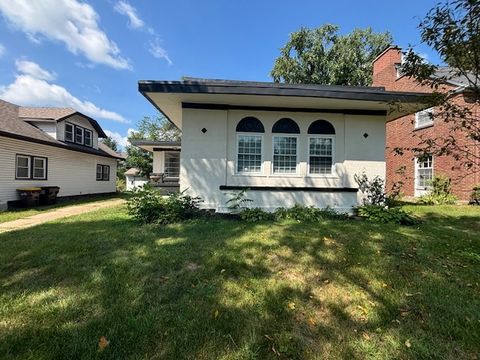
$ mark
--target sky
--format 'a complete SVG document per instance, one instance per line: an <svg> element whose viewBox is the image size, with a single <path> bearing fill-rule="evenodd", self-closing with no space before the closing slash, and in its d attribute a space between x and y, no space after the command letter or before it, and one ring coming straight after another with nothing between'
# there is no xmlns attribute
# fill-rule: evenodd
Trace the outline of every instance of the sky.
<svg viewBox="0 0 480 360"><path fill-rule="evenodd" d="M180 80L182 76L238 80L272 81L269 74L281 46L285 44L290 34L303 26L313 28L327 23L339 25L341 33L347 33L356 28L370 27L376 32L390 31L396 45L403 47L411 45L430 62L439 63L438 55L420 42L417 24L437 1L423 0L404 0L400 2L385 0L338 0L334 1L308 0L173 0L0 0L0 98L23 106L48 106L71 107L96 119L107 133L124 146L128 134L144 116L156 116L156 110L137 90L138 80Z"/></svg>

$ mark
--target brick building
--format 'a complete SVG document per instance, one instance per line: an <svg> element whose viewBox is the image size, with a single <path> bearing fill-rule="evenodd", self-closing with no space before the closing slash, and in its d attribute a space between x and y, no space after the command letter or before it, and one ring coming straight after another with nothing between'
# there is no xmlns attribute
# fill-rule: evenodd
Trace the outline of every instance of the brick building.
<svg viewBox="0 0 480 360"><path fill-rule="evenodd" d="M433 108L387 122L386 130L386 185L387 191L391 191L395 184L402 182L401 193L407 197L413 197L420 196L428 191L430 181L434 175L443 175L449 177L452 181L452 189L455 195L461 200L468 200L473 187L480 182L480 164L477 164L476 169L465 170L452 156L430 156L424 159L419 159L412 151L404 151L403 155L396 154L393 149L419 147L421 142L420 137L427 138L452 135L452 123L447 123L440 117L433 117L428 113L437 111ZM420 85L413 79L402 75L398 70L402 60L402 53L399 47L390 47L385 50L373 61L373 86L384 86L386 90L401 91L430 92L430 88ZM453 100L460 105L466 105L471 104L471 100L463 90L468 84L465 78L457 77L444 84L444 91L455 91ZM456 131L455 136L465 144L471 145L478 156L480 153L480 144L467 139L466 134ZM477 105L473 111L480 116L480 109ZM446 72L449 68L440 68L438 72Z"/></svg>

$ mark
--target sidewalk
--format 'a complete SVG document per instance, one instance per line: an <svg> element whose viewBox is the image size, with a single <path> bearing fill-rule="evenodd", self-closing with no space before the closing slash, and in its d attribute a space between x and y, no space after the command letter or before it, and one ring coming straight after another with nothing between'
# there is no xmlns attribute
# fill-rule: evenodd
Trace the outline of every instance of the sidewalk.
<svg viewBox="0 0 480 360"><path fill-rule="evenodd" d="M42 224L46 222L81 214L108 207L111 207L123 204L126 201L122 199L112 199L110 200L100 201L92 203L68 206L48 211L25 218L2 223L0 223L0 233L22 229L23 229Z"/></svg>

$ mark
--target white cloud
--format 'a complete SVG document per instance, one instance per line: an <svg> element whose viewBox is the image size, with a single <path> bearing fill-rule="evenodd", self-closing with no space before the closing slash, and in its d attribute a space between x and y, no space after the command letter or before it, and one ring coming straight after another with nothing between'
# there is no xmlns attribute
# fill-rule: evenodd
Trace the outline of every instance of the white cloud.
<svg viewBox="0 0 480 360"><path fill-rule="evenodd" d="M5 47L1 44L0 45L0 58L4 55L6 50L5 51Z"/></svg>
<svg viewBox="0 0 480 360"><path fill-rule="evenodd" d="M124 148L129 145L128 138L127 136L123 137L120 133L111 131L109 130L105 130L106 135L116 141L120 146Z"/></svg>
<svg viewBox="0 0 480 360"><path fill-rule="evenodd" d="M155 40L149 42L149 52L156 58L160 59L164 59L169 63L167 64L172 65L172 62L168 55L167 51L159 45L160 40L158 39L160 38L155 38Z"/></svg>
<svg viewBox="0 0 480 360"><path fill-rule="evenodd" d="M119 1L115 4L114 9L115 11L123 15L126 15L129 19L129 26L133 28L141 28L145 25L143 21L139 16L136 9L127 2L125 1Z"/></svg>
<svg viewBox="0 0 480 360"><path fill-rule="evenodd" d="M104 64L117 69L132 69L129 61L121 56L117 46L99 26L99 16L89 4L79 2L75 0L44 0L40 1L24 0L0 0L0 10L9 23L25 33L29 39L38 42L44 37L52 41L64 43L69 51L75 54L81 53L89 60L94 63Z"/></svg>
<svg viewBox="0 0 480 360"><path fill-rule="evenodd" d="M99 118L111 120L123 123L130 123L123 116L115 112L100 108L90 101L83 101L72 95L68 90L61 86L48 82L43 75L51 73L43 69L37 64L25 66L17 66L23 62L16 61L17 69L20 73L15 79L14 82L6 86L0 86L0 98L19 105L30 106L46 106L71 107L94 118ZM36 69L36 71L30 71L32 69Z"/></svg>
<svg viewBox="0 0 480 360"><path fill-rule="evenodd" d="M37 79L45 80L47 81L51 81L55 80L57 76L55 72L50 72L42 68L37 64L33 62L26 60L16 60L15 65L18 71L24 74L29 75Z"/></svg>

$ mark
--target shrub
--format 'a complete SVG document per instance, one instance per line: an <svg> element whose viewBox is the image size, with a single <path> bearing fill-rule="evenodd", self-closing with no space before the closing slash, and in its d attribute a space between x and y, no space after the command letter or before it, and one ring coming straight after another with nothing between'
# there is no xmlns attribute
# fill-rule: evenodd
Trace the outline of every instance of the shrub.
<svg viewBox="0 0 480 360"><path fill-rule="evenodd" d="M275 219L275 215L260 208L244 208L240 213L240 218L244 221L249 222L253 222L266 221L273 220Z"/></svg>
<svg viewBox="0 0 480 360"><path fill-rule="evenodd" d="M384 180L378 176L375 177L371 180L369 180L366 174L362 173L361 175L355 174L354 178L358 185L360 190L364 193L365 197L364 197L363 201L365 205L378 205L376 206L384 205L386 200L385 189L384 184Z"/></svg>
<svg viewBox="0 0 480 360"><path fill-rule="evenodd" d="M128 214L141 223L152 223L165 224L179 222L191 218L199 214L199 208L198 206L201 201L200 197L191 197L184 192L172 194L167 196L163 196L156 190L148 185L132 190L132 195L127 201L127 208Z"/></svg>
<svg viewBox="0 0 480 360"><path fill-rule="evenodd" d="M455 204L457 200L456 196L451 193L451 181L448 177L442 176L435 176L431 183L432 189L425 195L420 197L419 200L420 203L431 205L440 205Z"/></svg>
<svg viewBox="0 0 480 360"><path fill-rule="evenodd" d="M357 212L359 216L363 217L370 221L380 223L395 223L403 225L414 225L419 222L409 214L409 213L402 209L397 207L391 208L375 205L365 205L357 208Z"/></svg>
<svg viewBox="0 0 480 360"><path fill-rule="evenodd" d="M233 213L237 213L241 211L242 209L246 208L245 204L253 202L253 200L248 198L246 192L248 191L245 189L237 192L231 192L226 194L230 196L230 198L226 203L228 210Z"/></svg>
<svg viewBox="0 0 480 360"><path fill-rule="evenodd" d="M126 183L125 179L123 179L117 178L116 183L116 191L119 192L124 192L126 189Z"/></svg>
<svg viewBox="0 0 480 360"><path fill-rule="evenodd" d="M329 207L322 209L311 206L312 207L296 204L291 208L278 208L275 212L275 218L279 220L288 219L295 220L301 222L317 222L326 219L343 219L347 217L347 215L338 213L336 211Z"/></svg>
<svg viewBox="0 0 480 360"><path fill-rule="evenodd" d="M473 204L480 205L480 185L476 185L473 189L473 190L470 196L470 204Z"/></svg>

